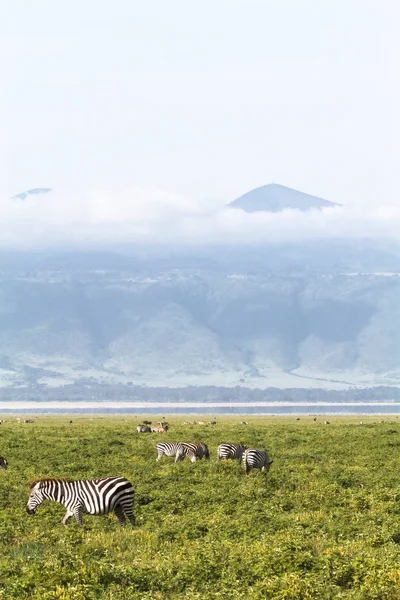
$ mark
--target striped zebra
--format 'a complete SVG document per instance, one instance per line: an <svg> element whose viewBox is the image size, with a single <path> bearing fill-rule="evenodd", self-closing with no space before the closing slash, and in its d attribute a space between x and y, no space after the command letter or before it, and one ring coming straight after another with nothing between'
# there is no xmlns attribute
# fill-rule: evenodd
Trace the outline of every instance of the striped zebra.
<svg viewBox="0 0 400 600"><path fill-rule="evenodd" d="M7 470L6 469L8 468L8 464L5 458L1 456L0 457L0 468Z"/></svg>
<svg viewBox="0 0 400 600"><path fill-rule="evenodd" d="M273 461L270 461L268 453L264 450L248 448L243 452L243 461L245 469L247 475L253 468L257 468L269 471L271 465Z"/></svg>
<svg viewBox="0 0 400 600"><path fill-rule="evenodd" d="M77 522L82 526L82 514L102 515L114 511L121 525L126 523L125 515L133 526L136 522L133 514L132 507L134 500L134 487L126 478L118 476L91 480L67 480L50 478L37 481L32 484L31 491L26 508L28 514L34 514L45 499L56 501L64 505L67 511L63 519L64 526L71 517L75 516Z"/></svg>
<svg viewBox="0 0 400 600"><path fill-rule="evenodd" d="M177 452L180 446L180 442L176 443L162 442L156 444L158 456L157 457L156 462L160 460L164 454L168 457L176 457Z"/></svg>
<svg viewBox="0 0 400 600"><path fill-rule="evenodd" d="M223 443L218 446L217 452L219 460L232 459L238 459L239 463L241 462L244 451L247 449L247 446L240 444Z"/></svg>
<svg viewBox="0 0 400 600"><path fill-rule="evenodd" d="M209 451L207 445L201 442L192 442L194 443L181 442L178 447L176 455L175 462L182 461L186 456L190 458L191 462L196 462L197 459L201 460L203 458L209 459L210 457Z"/></svg>
<svg viewBox="0 0 400 600"><path fill-rule="evenodd" d="M149 426L143 425L138 425L137 428L137 432L140 433L149 433L151 432L151 428Z"/></svg>

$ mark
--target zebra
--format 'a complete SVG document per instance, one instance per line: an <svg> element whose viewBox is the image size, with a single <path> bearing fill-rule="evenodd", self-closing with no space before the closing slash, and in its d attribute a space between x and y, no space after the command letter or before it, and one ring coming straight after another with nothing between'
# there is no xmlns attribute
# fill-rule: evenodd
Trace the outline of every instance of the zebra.
<svg viewBox="0 0 400 600"><path fill-rule="evenodd" d="M151 432L158 433L167 432L168 430L168 425L162 426L156 425L158 426L151 426Z"/></svg>
<svg viewBox="0 0 400 600"><path fill-rule="evenodd" d="M253 468L257 468L269 471L271 465L273 461L270 461L268 453L264 450L248 448L243 452L243 461L245 469L247 475Z"/></svg>
<svg viewBox="0 0 400 600"><path fill-rule="evenodd" d="M247 446L240 444L223 443L218 446L217 452L219 460L230 459L230 458L234 459L238 459L239 463L241 462L244 451L247 449Z"/></svg>
<svg viewBox="0 0 400 600"><path fill-rule="evenodd" d="M204 458L209 459L210 457L209 450L206 444L199 442L188 443L186 442L181 442L177 450L176 455L175 462L182 461L186 456L190 458L191 462L196 462L197 458L200 460L204 457Z"/></svg>
<svg viewBox="0 0 400 600"><path fill-rule="evenodd" d="M68 509L62 521L66 526L69 519L74 515L78 524L82 525L82 514L102 515L114 511L121 525L125 525L127 516L132 526L136 522L133 514L132 507L134 500L134 486L124 477L116 476L112 477L89 480L67 480L51 478L35 481L31 487L31 491L26 508L28 514L35 514L38 508L44 500L49 499L62 504Z"/></svg>
<svg viewBox="0 0 400 600"><path fill-rule="evenodd" d="M176 443L161 442L156 444L158 456L157 457L156 462L160 460L164 454L169 457L173 457L172 456L176 457L177 452L180 446L180 442Z"/></svg>
<svg viewBox="0 0 400 600"><path fill-rule="evenodd" d="M0 456L0 468L7 470L8 468L8 463L4 457Z"/></svg>
<svg viewBox="0 0 400 600"><path fill-rule="evenodd" d="M149 426L143 425L138 425L137 428L137 432L140 433L149 433L151 432L151 428Z"/></svg>

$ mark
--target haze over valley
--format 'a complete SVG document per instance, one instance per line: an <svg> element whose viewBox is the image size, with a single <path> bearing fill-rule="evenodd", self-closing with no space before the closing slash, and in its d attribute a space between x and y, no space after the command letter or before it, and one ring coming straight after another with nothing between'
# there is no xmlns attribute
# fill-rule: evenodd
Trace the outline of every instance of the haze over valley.
<svg viewBox="0 0 400 600"><path fill-rule="evenodd" d="M0 255L0 383L7 388L45 386L54 388L74 384L116 384L174 387L197 386L304 388L346 389L352 386L392 386L400 383L399 348L400 247L394 240L344 238L249 243L179 244L167 247L159 244L121 244L113 251L107 246L101 250L45 248L39 252L17 249ZM282 211L296 219L303 214L312 220L318 211L341 210L340 206L282 186L272 185L256 189L228 205L226 211L267 215ZM51 197L50 190L40 188L18 194L8 201L26 204L34 197L38 200Z"/></svg>

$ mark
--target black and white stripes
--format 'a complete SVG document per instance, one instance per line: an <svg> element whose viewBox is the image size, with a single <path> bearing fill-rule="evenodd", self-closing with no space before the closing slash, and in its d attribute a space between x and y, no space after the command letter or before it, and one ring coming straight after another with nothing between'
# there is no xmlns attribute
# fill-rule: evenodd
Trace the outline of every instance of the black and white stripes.
<svg viewBox="0 0 400 600"><path fill-rule="evenodd" d="M78 480L46 479L35 482L32 486L26 509L29 514L33 514L46 498L63 504L67 509L63 522L66 526L69 519L74 516L79 524L82 524L82 514L102 515L114 511L121 525L125 524L127 517L133 526L135 522L132 507L134 500L134 489L132 485L125 477L116 477L88 480Z"/></svg>
<svg viewBox="0 0 400 600"><path fill-rule="evenodd" d="M238 459L239 463L241 462L243 454L247 447L246 445L240 444L227 443L223 443L218 446L217 452L219 460L232 459Z"/></svg>
<svg viewBox="0 0 400 600"><path fill-rule="evenodd" d="M209 451L207 445L201 442L180 442L176 454L175 462L182 461L186 457L190 458L191 462L196 462L197 459L201 460L203 458L209 459L210 457Z"/></svg>
<svg viewBox="0 0 400 600"><path fill-rule="evenodd" d="M271 465L273 461L270 461L267 451L259 449L248 448L244 451L243 458L243 462L245 469L247 475L253 468L257 468L269 471Z"/></svg>
<svg viewBox="0 0 400 600"><path fill-rule="evenodd" d="M176 455L181 443L179 442L177 443L161 442L157 444L157 457L156 461L160 460L164 454L168 457L176 457Z"/></svg>

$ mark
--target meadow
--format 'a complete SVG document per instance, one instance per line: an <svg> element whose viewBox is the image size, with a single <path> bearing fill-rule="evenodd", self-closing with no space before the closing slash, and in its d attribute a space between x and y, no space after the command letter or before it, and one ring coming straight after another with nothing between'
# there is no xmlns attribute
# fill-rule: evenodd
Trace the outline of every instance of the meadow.
<svg viewBox="0 0 400 600"><path fill-rule="evenodd" d="M247 417L248 425L239 424L243 418L219 417L217 426L183 425L184 417L166 417L171 427L167 434L137 434L138 417L34 417L34 423L20 423L8 415L0 428L0 452L9 462L9 470L0 470L0 599L157 599L290 600L321 599L398 600L400 596L400 421L395 418L362 418L329 417L330 424L325 426L324 418ZM82 528L73 519L66 528L61 522L66 509L57 503L44 503L33 517L25 512L30 483L39 477L95 478L110 475L125 475L136 487L135 511L137 526L121 528L115 516L85 516ZM247 477L237 461L216 462L217 444L231 441L267 449L274 461L268 474L254 469ZM212 452L210 461L174 463L173 458L164 457L156 464L156 442L163 441L204 441Z"/></svg>

